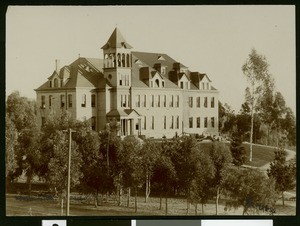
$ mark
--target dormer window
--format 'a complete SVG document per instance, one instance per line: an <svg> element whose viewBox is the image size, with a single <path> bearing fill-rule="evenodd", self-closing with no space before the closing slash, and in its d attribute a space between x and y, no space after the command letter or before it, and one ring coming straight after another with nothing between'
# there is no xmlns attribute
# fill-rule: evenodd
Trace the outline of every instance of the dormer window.
<svg viewBox="0 0 300 226"><path fill-rule="evenodd" d="M51 89L52 86L52 81L49 81L49 85Z"/></svg>
<svg viewBox="0 0 300 226"><path fill-rule="evenodd" d="M54 87L57 88L58 86L58 79L56 77L54 80Z"/></svg>
<svg viewBox="0 0 300 226"><path fill-rule="evenodd" d="M162 56L158 56L158 60L165 61L165 58Z"/></svg>
<svg viewBox="0 0 300 226"><path fill-rule="evenodd" d="M155 87L159 87L159 80L157 78L155 81Z"/></svg>

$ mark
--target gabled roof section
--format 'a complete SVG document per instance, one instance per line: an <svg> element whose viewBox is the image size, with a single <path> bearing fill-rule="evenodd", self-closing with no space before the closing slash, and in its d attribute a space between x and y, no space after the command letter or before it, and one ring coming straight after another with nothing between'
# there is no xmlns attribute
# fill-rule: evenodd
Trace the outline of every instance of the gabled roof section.
<svg viewBox="0 0 300 226"><path fill-rule="evenodd" d="M60 70L59 75L54 71L52 75L48 78L50 79L57 75L61 78L65 78L65 84L61 87L51 88L48 82L46 82L36 90L57 89L71 88L82 87L97 88L100 83L106 83L105 79L103 79L102 69L103 67L103 60L94 58L88 58L80 57L69 65L64 67ZM68 75L64 76L66 72Z"/></svg>
<svg viewBox="0 0 300 226"><path fill-rule="evenodd" d="M125 39L118 28L116 27L112 34L111 35L107 42L102 48L102 49L115 48L119 48L123 47L127 49L131 49L132 47Z"/></svg>
<svg viewBox="0 0 300 226"><path fill-rule="evenodd" d="M56 71L55 69L51 76L48 77L48 80L53 79L54 76L58 76L58 73Z"/></svg>

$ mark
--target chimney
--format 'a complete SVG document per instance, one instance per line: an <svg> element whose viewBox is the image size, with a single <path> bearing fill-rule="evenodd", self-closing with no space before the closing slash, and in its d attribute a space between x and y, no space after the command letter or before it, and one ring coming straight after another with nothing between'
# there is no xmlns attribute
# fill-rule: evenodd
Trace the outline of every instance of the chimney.
<svg viewBox="0 0 300 226"><path fill-rule="evenodd" d="M55 61L55 69L57 73L59 73L60 67L60 62L57 58Z"/></svg>

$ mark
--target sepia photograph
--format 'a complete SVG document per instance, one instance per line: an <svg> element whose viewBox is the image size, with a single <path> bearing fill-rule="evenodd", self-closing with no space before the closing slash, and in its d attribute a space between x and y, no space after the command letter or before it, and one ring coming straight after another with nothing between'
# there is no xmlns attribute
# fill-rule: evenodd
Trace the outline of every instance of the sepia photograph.
<svg viewBox="0 0 300 226"><path fill-rule="evenodd" d="M182 5L178 6L8 6L6 13L5 132L5 190L6 216L99 216L103 217L136 216L173 216L177 217L208 216L296 216L296 30L295 5Z"/></svg>

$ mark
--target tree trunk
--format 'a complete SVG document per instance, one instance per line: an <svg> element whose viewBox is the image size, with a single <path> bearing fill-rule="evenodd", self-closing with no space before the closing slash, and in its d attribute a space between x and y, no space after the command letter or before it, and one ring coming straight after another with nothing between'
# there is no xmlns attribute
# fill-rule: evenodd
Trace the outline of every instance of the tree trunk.
<svg viewBox="0 0 300 226"><path fill-rule="evenodd" d="M151 189L150 186L151 186L150 182L150 178L148 174L147 173L146 180L146 186L145 199L145 203L149 202L148 201L148 200L150 193Z"/></svg>
<svg viewBox="0 0 300 226"><path fill-rule="evenodd" d="M216 215L218 215L218 203L219 205L218 201L219 203L219 197L220 193L219 195L220 191L220 189L218 186L217 190L216 203Z"/></svg>
<svg viewBox="0 0 300 226"><path fill-rule="evenodd" d="M127 193L127 207L131 206L130 205L130 199L131 193L130 195L131 191L130 187L129 186Z"/></svg>
<svg viewBox="0 0 300 226"><path fill-rule="evenodd" d="M284 197L284 191L282 191L282 202L283 206L285 206Z"/></svg>
<svg viewBox="0 0 300 226"><path fill-rule="evenodd" d="M28 189L28 193L30 197L31 196L32 182L32 174L30 171L27 176Z"/></svg>
<svg viewBox="0 0 300 226"><path fill-rule="evenodd" d="M95 208L98 208L98 202L99 204L98 195L98 189L96 190L95 199Z"/></svg>
<svg viewBox="0 0 300 226"><path fill-rule="evenodd" d="M162 208L162 193L160 193L160 205L159 210L163 209Z"/></svg>
<svg viewBox="0 0 300 226"><path fill-rule="evenodd" d="M253 135L254 119L254 106L252 106L251 111L251 124L250 139L250 153L249 160L251 163L252 159L253 151L253 146L252 148L253 144Z"/></svg>
<svg viewBox="0 0 300 226"><path fill-rule="evenodd" d="M167 193L166 191L165 202L166 200L165 205L165 215L168 215L168 200Z"/></svg>
<svg viewBox="0 0 300 226"><path fill-rule="evenodd" d="M63 216L64 202L63 196L61 196L61 216Z"/></svg>
<svg viewBox="0 0 300 226"><path fill-rule="evenodd" d="M137 186L135 189L135 213L137 213Z"/></svg>

